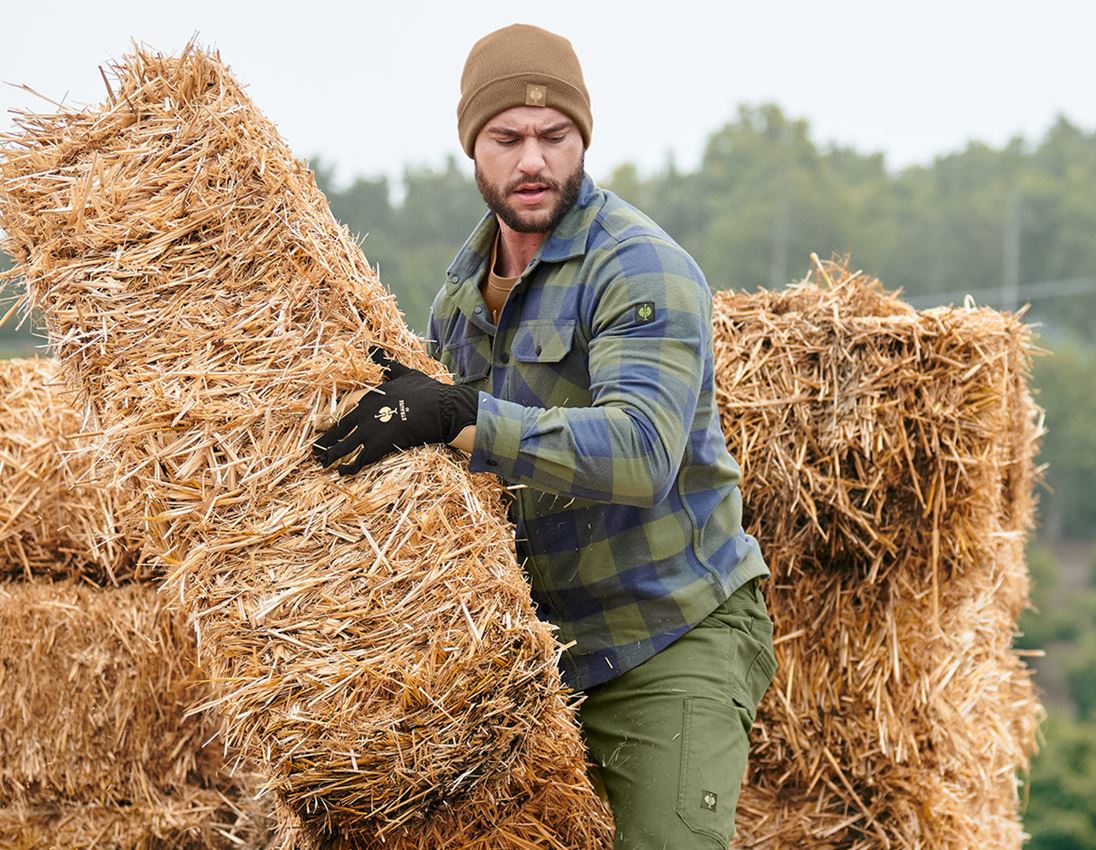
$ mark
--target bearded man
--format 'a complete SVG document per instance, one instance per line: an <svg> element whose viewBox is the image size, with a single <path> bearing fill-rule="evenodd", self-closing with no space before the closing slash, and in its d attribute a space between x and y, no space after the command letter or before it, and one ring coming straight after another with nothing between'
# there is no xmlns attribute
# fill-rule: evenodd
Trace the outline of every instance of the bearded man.
<svg viewBox="0 0 1096 850"><path fill-rule="evenodd" d="M459 142L475 164L476 183L489 209L454 260L431 309L429 347L455 378L451 387L387 359L388 380L317 442L317 457L326 465L345 457L339 471L349 475L394 449L445 442L470 452L470 469L496 473L512 490L517 552L529 579L538 614L558 628L563 679L585 697L578 712L596 780L615 814L617 850L725 850L730 840L755 710L775 671L771 625L758 582L769 574L757 542L742 530L738 466L726 450L714 394L710 289L694 260L645 214L594 183L583 169L592 130L592 110L579 62L569 41L535 26L513 25L487 35L473 46L463 71L457 116ZM402 402L410 415L377 418L378 409Z"/></svg>

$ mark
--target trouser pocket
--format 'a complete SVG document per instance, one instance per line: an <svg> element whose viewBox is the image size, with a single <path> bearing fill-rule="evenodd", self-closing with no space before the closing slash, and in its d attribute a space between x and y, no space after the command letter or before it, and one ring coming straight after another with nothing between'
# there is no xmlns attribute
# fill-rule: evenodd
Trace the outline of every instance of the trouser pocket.
<svg viewBox="0 0 1096 850"><path fill-rule="evenodd" d="M748 747L748 731L753 720L745 707L708 697L688 697L684 699L679 785L676 811L681 820L696 834L712 838L725 848L733 834L736 807L746 766Z"/></svg>
<svg viewBox="0 0 1096 850"><path fill-rule="evenodd" d="M757 579L742 587L702 623L703 627L721 627L725 633L728 649L727 682L732 700L746 710L749 718L748 731L753 722L758 707L774 676L776 667L773 643L773 629Z"/></svg>

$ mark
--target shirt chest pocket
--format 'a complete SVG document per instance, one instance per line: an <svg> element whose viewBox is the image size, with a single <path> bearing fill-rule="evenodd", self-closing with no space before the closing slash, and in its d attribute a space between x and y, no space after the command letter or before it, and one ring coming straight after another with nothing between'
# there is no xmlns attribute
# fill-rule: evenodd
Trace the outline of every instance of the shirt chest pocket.
<svg viewBox="0 0 1096 850"><path fill-rule="evenodd" d="M465 340L453 346L442 350L440 359L449 371L457 384L471 384L484 379L490 371L490 343L488 337L487 338Z"/></svg>
<svg viewBox="0 0 1096 850"><path fill-rule="evenodd" d="M512 344L512 356L519 362L532 364L536 363L551 364L560 363L571 350L574 336L575 324L574 319L545 319L522 322L516 331Z"/></svg>
<svg viewBox="0 0 1096 850"><path fill-rule="evenodd" d="M523 321L516 329L511 342L510 352L514 361L512 375L508 380L508 392L513 400L528 406L544 407L563 406L584 406L590 404L588 366L575 340L576 323L574 319L539 319Z"/></svg>

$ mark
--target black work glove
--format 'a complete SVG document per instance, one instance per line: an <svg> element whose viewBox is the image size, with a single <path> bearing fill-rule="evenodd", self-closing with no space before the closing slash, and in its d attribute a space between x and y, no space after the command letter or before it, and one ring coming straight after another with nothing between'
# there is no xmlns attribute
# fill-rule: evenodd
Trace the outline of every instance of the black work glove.
<svg viewBox="0 0 1096 850"><path fill-rule="evenodd" d="M464 427L475 424L479 392L467 386L443 384L416 370L389 359L377 349L372 349L369 357L387 369L386 381L361 398L355 409L341 418L336 425L323 433L313 446L313 455L325 468L342 457L352 458L337 468L341 475L355 474L363 467L394 451L434 443L447 443L455 439Z"/></svg>

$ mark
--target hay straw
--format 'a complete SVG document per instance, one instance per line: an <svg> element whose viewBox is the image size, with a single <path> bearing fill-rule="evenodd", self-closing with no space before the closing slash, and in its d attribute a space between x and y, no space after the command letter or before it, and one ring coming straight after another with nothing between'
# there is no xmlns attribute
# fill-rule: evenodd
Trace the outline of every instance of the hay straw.
<svg viewBox="0 0 1096 850"><path fill-rule="evenodd" d="M83 432L81 419L58 378L56 364L48 359L33 358L0 360L0 571L27 576L38 574L77 575L99 584L116 584L151 572L141 560L140 516L138 503L117 488L109 489L95 484L96 438Z"/></svg>
<svg viewBox="0 0 1096 850"><path fill-rule="evenodd" d="M992 559L995 524L1026 528L1031 515L1032 459L1005 439L1017 424L1008 417L1032 410L1025 385L1030 334L1019 318L990 310L940 308L919 313L882 288L878 281L837 267L826 270L833 283L806 282L782 292L718 293L715 305L720 407L727 439L751 465L748 485L758 492L789 494L789 500L752 499L750 506L767 537L796 555L864 565L872 579L914 550L925 555L932 568Z"/></svg>
<svg viewBox="0 0 1096 850"><path fill-rule="evenodd" d="M1022 542L1033 521L1031 493L1037 412L1026 386L1032 344L1021 317L969 308L915 312L869 278L838 263L819 264L813 277L783 292L719 293L715 300L717 390L727 444L743 466L743 491L751 532L761 540L774 575L767 593L777 632L778 675L759 711L747 785L743 791L735 847L929 848L1020 847L1016 773L1027 766L1040 713L1029 674L1009 645L1028 594Z"/></svg>
<svg viewBox="0 0 1096 850"><path fill-rule="evenodd" d="M218 734L209 718L185 717L189 708L207 695L203 673L196 667L194 639L181 618L165 610L162 599L148 586L100 589L72 581L53 583L37 581L0 583L0 806L67 804L96 805L135 804L154 806L197 781L229 791L237 782L226 774L219 745L204 746Z"/></svg>
<svg viewBox="0 0 1096 850"><path fill-rule="evenodd" d="M595 848L610 842L610 819L585 778L583 745L556 668L553 635L534 615L499 495L488 479L469 477L459 457L446 448L403 453L348 481L317 469L310 456L311 422L348 391L376 386L381 374L364 353L375 342L411 365L442 377L444 369L427 357L346 229L336 224L312 177L243 93L218 57L189 46L178 59L138 52L112 69L117 80L107 103L89 111L21 116L16 133L5 138L0 173L0 221L16 275L27 280L30 306L41 310L67 381L79 389L123 478L144 495L151 541L200 638L201 664L213 679L213 706L227 719L227 742L255 760L301 829L283 841L337 847Z"/></svg>
<svg viewBox="0 0 1096 850"><path fill-rule="evenodd" d="M0 845L7 850L263 850L270 839L269 824L263 811L253 801L241 807L239 803L215 791L186 787L175 797L151 804L101 806L75 805L0 808Z"/></svg>

